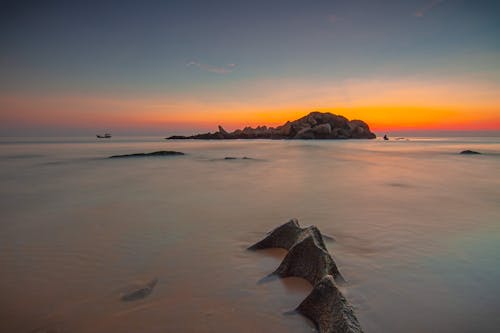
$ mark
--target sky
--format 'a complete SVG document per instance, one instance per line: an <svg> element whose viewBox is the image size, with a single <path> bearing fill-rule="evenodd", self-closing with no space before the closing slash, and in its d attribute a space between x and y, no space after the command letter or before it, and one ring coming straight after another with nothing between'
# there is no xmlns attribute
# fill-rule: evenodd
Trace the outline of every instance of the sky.
<svg viewBox="0 0 500 333"><path fill-rule="evenodd" d="M316 110L343 115L350 119L363 119L374 131L435 130L500 130L500 1L466 0L343 0L295 0L211 1L207 0L129 1L0 1L0 136L29 135L92 135L106 131L123 134L183 134L217 129L218 123L231 130L249 125L278 125Z"/></svg>

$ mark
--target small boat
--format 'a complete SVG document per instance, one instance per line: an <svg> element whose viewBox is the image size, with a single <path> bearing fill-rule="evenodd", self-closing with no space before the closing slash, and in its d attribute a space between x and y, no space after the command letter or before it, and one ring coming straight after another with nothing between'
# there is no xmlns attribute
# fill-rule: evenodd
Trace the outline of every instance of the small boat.
<svg viewBox="0 0 500 333"><path fill-rule="evenodd" d="M383 139L385 140L389 140L388 136L386 135L384 135Z"/></svg>
<svg viewBox="0 0 500 333"><path fill-rule="evenodd" d="M107 133L103 134L105 135L96 135L97 138L110 138L112 137L111 134Z"/></svg>

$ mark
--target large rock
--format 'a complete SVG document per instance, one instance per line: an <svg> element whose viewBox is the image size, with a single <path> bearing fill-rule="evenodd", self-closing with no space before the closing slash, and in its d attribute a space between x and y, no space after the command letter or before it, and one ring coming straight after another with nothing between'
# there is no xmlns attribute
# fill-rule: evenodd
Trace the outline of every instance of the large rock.
<svg viewBox="0 0 500 333"><path fill-rule="evenodd" d="M313 132L315 135L324 136L328 136L331 134L332 130L331 125L328 123L324 123L326 124L321 124L313 128Z"/></svg>
<svg viewBox="0 0 500 333"><path fill-rule="evenodd" d="M315 323L320 333L362 333L363 331L357 319L351 306L337 287L331 275L325 275L319 282L315 284L312 291L302 303L298 306L297 311L311 320Z"/></svg>
<svg viewBox="0 0 500 333"><path fill-rule="evenodd" d="M292 276L301 277L309 281L313 286L313 290L305 300L298 306L297 311L312 320L317 326L320 332L327 333L360 333L362 330L352 308L337 287L334 281L345 282L336 265L325 246L321 232L313 226L302 229L296 219L291 219L290 221L278 227L269 233L266 237L249 248L253 250L277 247L289 250L279 267L272 274L284 277Z"/></svg>
<svg viewBox="0 0 500 333"><path fill-rule="evenodd" d="M309 235L295 244L290 250L280 265L273 274L275 274L281 277L287 277L291 276L304 278L314 285L322 279L326 275L331 275L338 281L345 282L330 254L318 243L314 235Z"/></svg>
<svg viewBox="0 0 500 333"><path fill-rule="evenodd" d="M307 126L299 130L295 136L294 135L293 139L315 139L315 135L314 132L312 128Z"/></svg>
<svg viewBox="0 0 500 333"><path fill-rule="evenodd" d="M275 128L263 126L259 126L256 128L246 127L242 130L238 129L230 133L226 131L219 124L219 131L212 133L197 134L192 136L172 136L166 139L204 139L208 140L221 139L346 139L350 138L361 139L374 139L376 135L371 132L367 124L361 120L354 120L350 121L346 118L340 115L336 115L331 113L312 112L307 115L294 121L289 121L282 125Z"/></svg>
<svg viewBox="0 0 500 333"><path fill-rule="evenodd" d="M364 121L360 120L351 120L348 124L349 127L351 131L351 137L354 138L375 138L375 134L371 133L368 126Z"/></svg>

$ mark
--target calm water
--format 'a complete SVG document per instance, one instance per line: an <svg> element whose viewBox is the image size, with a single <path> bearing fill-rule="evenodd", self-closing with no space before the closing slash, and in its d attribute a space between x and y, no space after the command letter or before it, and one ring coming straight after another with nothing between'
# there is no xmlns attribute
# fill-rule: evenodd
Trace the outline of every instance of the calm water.
<svg viewBox="0 0 500 333"><path fill-rule="evenodd" d="M304 225L316 224L322 232L337 238L327 245L349 283L342 289L355 308L365 332L494 332L500 325L500 138L434 139L413 139L409 141L295 141L167 142L156 138L112 139L104 142L92 139L5 139L0 140L0 332L263 332L311 332L313 326L300 316L282 315L297 306L312 288L302 279L290 278L257 285L257 281L275 269L284 255L284 251L247 252L244 248L263 237L265 232L295 216ZM160 279L151 296L135 302L121 302L120 295L154 278ZM122 153L148 152L156 150L177 150L189 154L185 156L109 160L106 156ZM484 155L468 156L456 154L465 149L480 150ZM227 156L255 158L251 160L223 160Z"/></svg>

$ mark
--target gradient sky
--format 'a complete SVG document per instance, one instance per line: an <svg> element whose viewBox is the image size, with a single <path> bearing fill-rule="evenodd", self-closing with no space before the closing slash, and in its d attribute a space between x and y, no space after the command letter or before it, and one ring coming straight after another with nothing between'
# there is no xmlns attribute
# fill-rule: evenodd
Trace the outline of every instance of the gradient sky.
<svg viewBox="0 0 500 333"><path fill-rule="evenodd" d="M243 1L53 1L0 1L0 135L61 134L92 134L105 131L126 134L187 133L199 130L215 130L219 122L228 129L257 124L276 125L314 110L327 111L367 121L374 130L385 131L410 129L481 130L500 130L500 1L462 0L410 0L388 1L365 0Z"/></svg>

